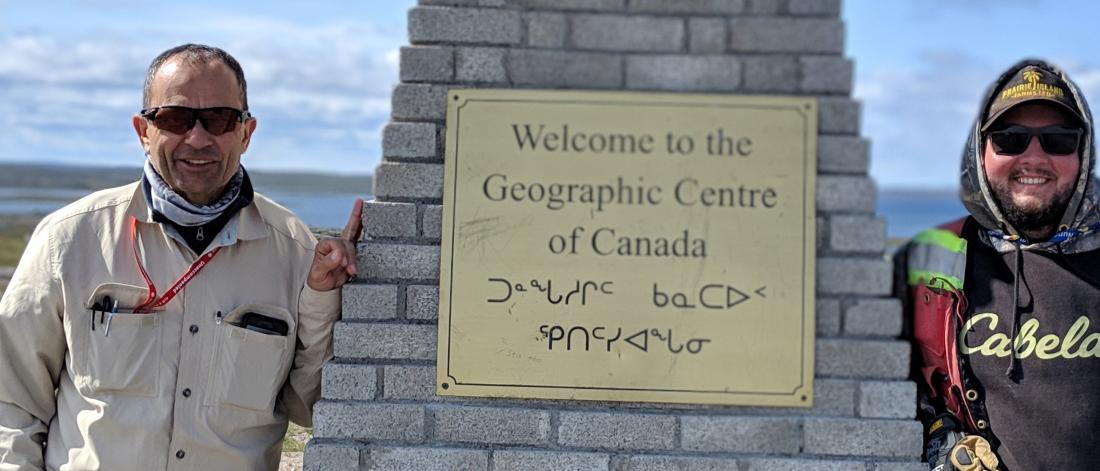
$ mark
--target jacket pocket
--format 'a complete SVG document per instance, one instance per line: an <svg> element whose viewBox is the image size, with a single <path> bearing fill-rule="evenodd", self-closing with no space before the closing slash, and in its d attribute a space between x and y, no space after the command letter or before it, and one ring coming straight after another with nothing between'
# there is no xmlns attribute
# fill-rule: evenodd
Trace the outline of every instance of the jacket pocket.
<svg viewBox="0 0 1100 471"><path fill-rule="evenodd" d="M273 411L275 398L285 381L290 365L290 354L295 331L291 317L285 309L267 305L250 304L238 307L220 320L216 327L212 367L210 371L206 405L230 405L258 411ZM287 336L259 332L235 325L246 313L254 313L286 322L290 328Z"/></svg>
<svg viewBox="0 0 1100 471"><path fill-rule="evenodd" d="M118 302L118 311L125 311L133 307L145 297L146 288L116 283L105 283L96 287L81 311L70 315L73 344L71 353L74 366L74 379L81 392L90 395L105 393L120 395L145 396L155 396L158 392L159 368L161 353L161 325L159 314L116 313L112 315L92 310L97 301L102 301L107 295Z"/></svg>

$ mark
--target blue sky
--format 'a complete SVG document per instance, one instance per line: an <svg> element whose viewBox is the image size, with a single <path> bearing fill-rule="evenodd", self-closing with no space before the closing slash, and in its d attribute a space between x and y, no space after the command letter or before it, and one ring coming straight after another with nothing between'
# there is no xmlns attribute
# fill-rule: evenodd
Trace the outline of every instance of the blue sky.
<svg viewBox="0 0 1100 471"><path fill-rule="evenodd" d="M0 161L26 161L105 165L139 165L142 156L128 118L140 107L142 76L149 61L160 51L184 42L202 42L226 48L242 62L248 74L250 105L260 125L244 163L256 169L370 173L381 155L380 132L388 118L391 88L397 82L398 48L406 42L405 13L415 0L235 2L193 1L163 4L137 0L0 1ZM1100 17L1100 3L1084 1L1018 0L845 0L843 14L847 29L846 54L856 62L855 97L863 102L862 134L872 140L872 175L882 187L953 188L957 183L958 161L968 123L974 118L982 90L1004 68L1026 55L1047 58L1066 68L1093 102L1100 100L1100 57L1094 52L1100 38L1093 22Z"/></svg>

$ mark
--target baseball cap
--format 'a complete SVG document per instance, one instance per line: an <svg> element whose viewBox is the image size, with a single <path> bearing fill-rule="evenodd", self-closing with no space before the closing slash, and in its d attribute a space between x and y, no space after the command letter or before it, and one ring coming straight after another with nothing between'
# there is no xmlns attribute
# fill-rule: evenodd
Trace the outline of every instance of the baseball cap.
<svg viewBox="0 0 1100 471"><path fill-rule="evenodd" d="M991 103L981 130L985 131L1001 116L1015 106L1032 101L1047 101L1061 106L1080 122L1084 121L1068 84L1060 75L1038 66L1030 65L1019 69L998 91Z"/></svg>

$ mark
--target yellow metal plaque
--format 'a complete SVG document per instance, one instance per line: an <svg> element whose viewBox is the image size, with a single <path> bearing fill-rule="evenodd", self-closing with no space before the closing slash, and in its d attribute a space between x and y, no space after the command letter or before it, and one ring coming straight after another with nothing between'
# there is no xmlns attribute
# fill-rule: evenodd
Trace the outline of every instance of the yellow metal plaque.
<svg viewBox="0 0 1100 471"><path fill-rule="evenodd" d="M817 104L813 98L633 93L495 90L451 90L448 100L438 346L438 393L442 395L729 404L810 407L813 391L816 129Z"/></svg>

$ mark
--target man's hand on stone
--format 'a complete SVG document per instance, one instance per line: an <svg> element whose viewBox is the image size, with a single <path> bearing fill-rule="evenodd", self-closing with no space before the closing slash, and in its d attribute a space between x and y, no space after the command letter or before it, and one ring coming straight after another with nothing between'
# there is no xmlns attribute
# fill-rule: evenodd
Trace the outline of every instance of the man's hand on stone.
<svg viewBox="0 0 1100 471"><path fill-rule="evenodd" d="M339 238L331 238L322 240L317 244L307 283L313 289L317 291L327 291L341 287L357 273L356 262L356 244L362 232L362 217L363 199L356 199L349 219Z"/></svg>

